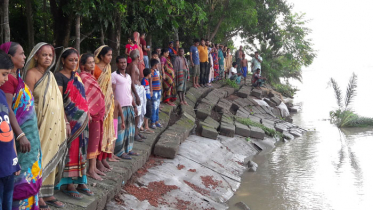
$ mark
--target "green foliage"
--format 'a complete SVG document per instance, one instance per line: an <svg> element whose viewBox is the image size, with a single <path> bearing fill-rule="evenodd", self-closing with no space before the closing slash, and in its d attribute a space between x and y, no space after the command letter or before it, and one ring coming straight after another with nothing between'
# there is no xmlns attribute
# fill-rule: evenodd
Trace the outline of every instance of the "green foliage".
<svg viewBox="0 0 373 210"><path fill-rule="evenodd" d="M255 122L252 121L248 118L236 118L236 122L237 121L243 124L248 126L252 126L260 128L269 136L274 137L272 138L276 138L283 139L284 138L283 134L273 129L267 127L262 124Z"/></svg>
<svg viewBox="0 0 373 210"><path fill-rule="evenodd" d="M250 142L251 140L250 136L249 138L248 136L246 139L247 142Z"/></svg>
<svg viewBox="0 0 373 210"><path fill-rule="evenodd" d="M295 93L297 90L297 89L293 87L288 83L287 84L277 83L278 84L273 84L273 86L274 90L275 90L280 93L284 96L289 97L293 97Z"/></svg>
<svg viewBox="0 0 373 210"><path fill-rule="evenodd" d="M236 89L239 89L239 85L234 81L229 79L224 79L223 82L224 85L227 85Z"/></svg>

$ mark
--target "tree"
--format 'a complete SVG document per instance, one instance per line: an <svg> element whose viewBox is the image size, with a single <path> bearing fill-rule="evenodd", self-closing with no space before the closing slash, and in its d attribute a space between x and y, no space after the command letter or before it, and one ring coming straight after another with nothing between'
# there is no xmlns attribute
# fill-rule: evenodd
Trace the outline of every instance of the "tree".
<svg viewBox="0 0 373 210"><path fill-rule="evenodd" d="M3 21L4 27L4 42L9 42L10 40L10 34L9 17L9 0L3 0L3 18L2 18L4 22Z"/></svg>

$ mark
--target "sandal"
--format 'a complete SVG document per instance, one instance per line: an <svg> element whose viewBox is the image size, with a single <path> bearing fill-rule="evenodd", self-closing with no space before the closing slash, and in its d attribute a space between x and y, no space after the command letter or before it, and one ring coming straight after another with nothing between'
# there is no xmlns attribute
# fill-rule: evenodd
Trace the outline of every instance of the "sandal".
<svg viewBox="0 0 373 210"><path fill-rule="evenodd" d="M144 139L148 139L147 138L139 133L140 134L138 134L140 138Z"/></svg>
<svg viewBox="0 0 373 210"><path fill-rule="evenodd" d="M135 152L130 151L128 154L128 155L133 156L139 156L139 154Z"/></svg>
<svg viewBox="0 0 373 210"><path fill-rule="evenodd" d="M149 127L152 129L156 129L156 128L155 124L153 124Z"/></svg>
<svg viewBox="0 0 373 210"><path fill-rule="evenodd" d="M44 209L51 210L48 205L39 205L39 209Z"/></svg>
<svg viewBox="0 0 373 210"><path fill-rule="evenodd" d="M88 196L93 196L94 194L90 189L86 188L77 188L77 191Z"/></svg>
<svg viewBox="0 0 373 210"><path fill-rule="evenodd" d="M127 153L127 155L121 156L119 157L126 160L132 160L132 156L131 158Z"/></svg>
<svg viewBox="0 0 373 210"><path fill-rule="evenodd" d="M156 127L163 128L163 127L160 123L156 123Z"/></svg>
<svg viewBox="0 0 373 210"><path fill-rule="evenodd" d="M64 204L60 205L57 204L58 200L56 199L52 199L54 200L45 201L46 204L52 206L56 207L57 208L63 208L65 205Z"/></svg>
<svg viewBox="0 0 373 210"><path fill-rule="evenodd" d="M61 190L63 193L70 197L78 200L82 200L83 198L83 196L77 191L73 191ZM76 194L78 196L80 197L78 197L74 196L73 194Z"/></svg>
<svg viewBox="0 0 373 210"><path fill-rule="evenodd" d="M145 141L138 135L135 136L135 141L141 142Z"/></svg>
<svg viewBox="0 0 373 210"><path fill-rule="evenodd" d="M145 133L150 134L154 134L155 132L149 129L145 129L144 132Z"/></svg>

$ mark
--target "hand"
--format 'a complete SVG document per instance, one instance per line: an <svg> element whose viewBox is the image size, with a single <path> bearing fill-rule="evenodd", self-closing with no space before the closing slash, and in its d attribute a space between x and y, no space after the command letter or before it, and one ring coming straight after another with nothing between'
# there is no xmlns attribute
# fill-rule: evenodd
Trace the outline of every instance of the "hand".
<svg viewBox="0 0 373 210"><path fill-rule="evenodd" d="M13 174L17 176L20 175L21 171L21 170L18 171Z"/></svg>
<svg viewBox="0 0 373 210"><path fill-rule="evenodd" d="M69 124L67 124L66 127L66 136L69 137L70 137L71 133L71 129Z"/></svg>
<svg viewBox="0 0 373 210"><path fill-rule="evenodd" d="M20 149L21 152L23 153L30 152L31 146L29 141L26 136L23 136L23 137L19 139Z"/></svg>
<svg viewBox="0 0 373 210"><path fill-rule="evenodd" d="M194 67L194 63L193 62L191 63L192 67Z"/></svg>
<svg viewBox="0 0 373 210"><path fill-rule="evenodd" d="M124 121L121 125L122 130L126 129L125 128L125 126Z"/></svg>
<svg viewBox="0 0 373 210"><path fill-rule="evenodd" d="M153 91L150 92L151 96L152 98L153 96Z"/></svg>
<svg viewBox="0 0 373 210"><path fill-rule="evenodd" d="M138 114L138 111L136 105L134 108L135 116L139 115Z"/></svg>
<svg viewBox="0 0 373 210"><path fill-rule="evenodd" d="M136 102L137 106L140 106L141 105L141 101L140 101L139 97L136 97Z"/></svg>

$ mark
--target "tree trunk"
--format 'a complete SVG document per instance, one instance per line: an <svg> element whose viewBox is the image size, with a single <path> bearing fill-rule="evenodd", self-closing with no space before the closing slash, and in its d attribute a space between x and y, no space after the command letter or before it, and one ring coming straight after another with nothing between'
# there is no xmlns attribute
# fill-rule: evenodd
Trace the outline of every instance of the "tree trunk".
<svg viewBox="0 0 373 210"><path fill-rule="evenodd" d="M102 25L101 28L101 32L100 30L101 34L100 39L100 44L103 45L105 44L105 36L104 31Z"/></svg>
<svg viewBox="0 0 373 210"><path fill-rule="evenodd" d="M116 33L115 36L116 45L115 49L117 52L118 57L120 55L120 51L121 35L121 17L118 13L115 24L116 25L115 28L116 26L115 33Z"/></svg>
<svg viewBox="0 0 373 210"><path fill-rule="evenodd" d="M178 28L174 28L174 40L179 40Z"/></svg>
<svg viewBox="0 0 373 210"><path fill-rule="evenodd" d="M4 13L3 9L4 5L2 1L1 0L0 7L0 23L5 23L4 22L4 18L3 13ZM0 43L4 43L3 38L4 40L4 29L3 24L1 24L0 27Z"/></svg>
<svg viewBox="0 0 373 210"><path fill-rule="evenodd" d="M31 50L35 44L34 41L34 31L33 20L32 3L33 3L32 0L26 0L26 11L27 23L28 41L28 51L32 51Z"/></svg>
<svg viewBox="0 0 373 210"><path fill-rule="evenodd" d="M9 0L3 0L4 4L3 5L3 12L4 34L4 42L9 42L10 40L10 35L9 18Z"/></svg>
<svg viewBox="0 0 373 210"><path fill-rule="evenodd" d="M54 24L54 45L57 47L64 46L62 47L67 47L69 44L71 29L74 15L68 14L66 14L63 10L63 8L69 4L69 0L61 1L60 0L58 6L56 0L50 0L50 4L51 12L53 16Z"/></svg>
<svg viewBox="0 0 373 210"><path fill-rule="evenodd" d="M224 21L225 16L223 15L222 15L219 20L218 24L216 25L215 29L211 35L211 37L209 37L209 40L212 41L217 33L220 27L220 24L221 26L223 19Z"/></svg>
<svg viewBox="0 0 373 210"><path fill-rule="evenodd" d="M46 41L48 40L48 36L47 23L47 18L45 14L47 13L46 1L48 0L43 0L43 14L44 12L43 16L45 17L43 17L44 33L44 40Z"/></svg>
<svg viewBox="0 0 373 210"><path fill-rule="evenodd" d="M80 54L80 44L81 40L80 38L81 34L80 36L80 30L81 18L78 14L76 17L75 28L76 41L76 45L75 47L79 54Z"/></svg>

